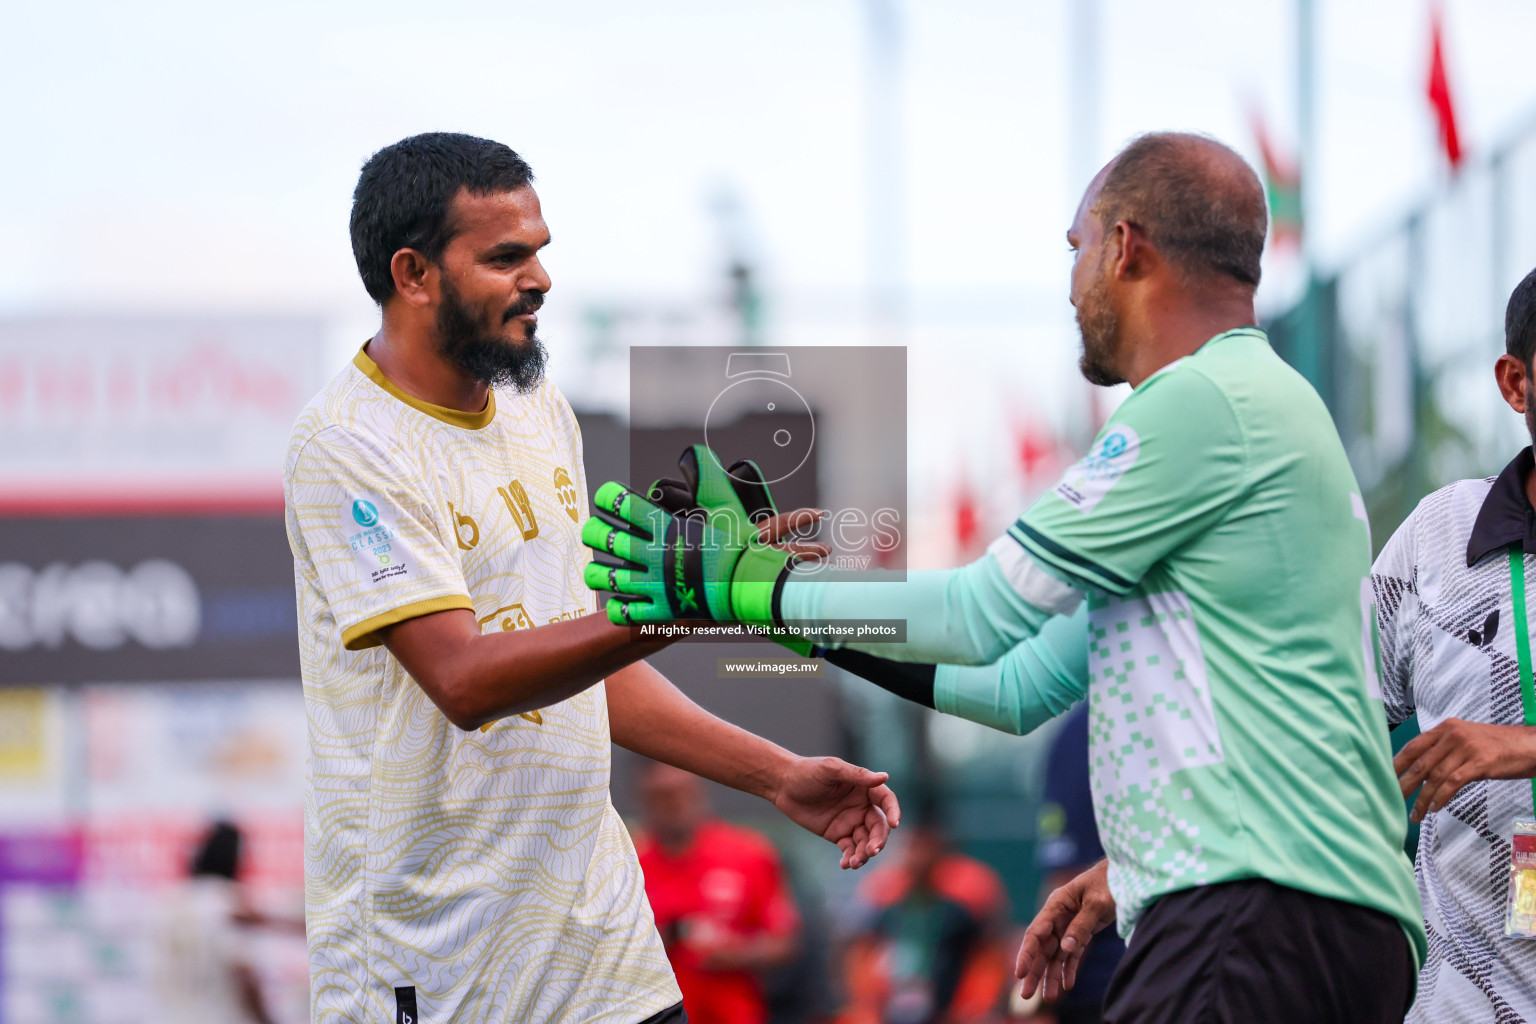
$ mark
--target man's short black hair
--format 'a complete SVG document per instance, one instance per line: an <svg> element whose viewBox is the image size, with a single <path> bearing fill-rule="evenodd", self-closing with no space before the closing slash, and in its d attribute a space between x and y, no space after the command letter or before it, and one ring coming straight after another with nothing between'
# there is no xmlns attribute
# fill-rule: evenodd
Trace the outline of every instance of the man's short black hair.
<svg viewBox="0 0 1536 1024"><path fill-rule="evenodd" d="M1102 184L1096 206L1106 231L1122 219L1142 229L1170 264L1189 275L1221 274L1255 287L1259 284L1268 217L1263 187L1250 167L1232 149L1204 135L1161 132L1145 134L1132 141L1114 160Z"/></svg>
<svg viewBox="0 0 1536 1024"><path fill-rule="evenodd" d="M1534 355L1536 355L1536 269L1525 276L1512 293L1506 308L1505 323L1506 353L1520 360L1530 372Z"/></svg>
<svg viewBox="0 0 1536 1024"><path fill-rule="evenodd" d="M412 136L378 151L365 163L355 189L350 224L353 253L366 290L381 306L396 292L390 266L394 253L403 248L412 248L436 262L456 232L449 215L452 199L462 189L479 196L511 191L530 185L534 177L528 164L506 145L466 134L437 132Z"/></svg>

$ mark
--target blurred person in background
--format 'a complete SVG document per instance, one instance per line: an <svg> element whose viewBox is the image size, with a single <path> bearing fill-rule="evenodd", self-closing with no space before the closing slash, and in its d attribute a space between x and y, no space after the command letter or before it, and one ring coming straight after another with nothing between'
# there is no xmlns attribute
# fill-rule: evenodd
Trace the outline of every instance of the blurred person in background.
<svg viewBox="0 0 1536 1024"><path fill-rule="evenodd" d="M1422 733L1403 747L1395 760L1404 797L1420 790L1410 817L1423 826L1414 866L1429 934L1429 955L1421 971L1411 1022L1536 1020L1536 940L1505 935L1513 821L1536 820L1532 779L1536 767L1536 694L1523 693L1520 633L1529 629L1529 603L1514 601L1515 572L1528 579L1536 549L1536 462L1528 445L1494 478L1457 481L1426 496L1387 542L1372 568L1382 665L1381 687L1388 719L1394 725L1417 713ZM1506 351L1495 363L1496 383L1507 405L1524 417L1531 440L1536 443L1536 276L1533 270L1514 290L1505 309Z"/></svg>
<svg viewBox="0 0 1536 1024"><path fill-rule="evenodd" d="M857 893L859 926L848 953L846 971L851 1005L844 1024L923 1024L942 1020L951 1024L992 1019L1010 980L1003 929L1008 917L1008 901L1002 880L991 867L952 848L945 831L930 812L916 827L910 826L899 863L881 866L862 883Z"/></svg>
<svg viewBox="0 0 1536 1024"><path fill-rule="evenodd" d="M653 762L643 772L639 786L643 830L635 843L653 914L678 982L690 1024L764 1024L767 1010L760 974L787 964L796 956L800 921L776 851L764 836L713 817L701 778L668 765Z"/></svg>
<svg viewBox="0 0 1536 1024"><path fill-rule="evenodd" d="M1093 811L1089 757L1089 706L1085 700L1064 716L1048 755L1038 830L1037 863L1046 872L1043 885L1047 895L1105 857ZM1124 954L1126 945L1111 928L1097 936L1076 968L1075 983L1063 994L1056 988L1047 993L1054 1001L1048 1011L1058 1024L1100 1024L1104 999L1114 972Z"/></svg>
<svg viewBox="0 0 1536 1024"><path fill-rule="evenodd" d="M249 920L255 917L238 881L242 836L237 827L225 821L212 824L190 863L188 879L168 894L159 939L154 984L159 1007L167 1024L273 1024L251 959Z"/></svg>
<svg viewBox="0 0 1536 1024"><path fill-rule="evenodd" d="M840 963L835 920L827 904L827 893L805 869L798 870L793 857L786 860L786 876L792 898L799 912L801 924L797 952L792 961L768 971L762 978L764 994L768 1007L768 1024L830 1024L843 1003L836 972Z"/></svg>

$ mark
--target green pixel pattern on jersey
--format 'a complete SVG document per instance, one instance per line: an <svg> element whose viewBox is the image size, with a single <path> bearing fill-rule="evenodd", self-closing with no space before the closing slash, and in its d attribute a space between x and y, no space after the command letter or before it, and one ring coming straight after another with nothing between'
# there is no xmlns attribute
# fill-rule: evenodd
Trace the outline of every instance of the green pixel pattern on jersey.
<svg viewBox="0 0 1536 1024"><path fill-rule="evenodd" d="M1135 848L1144 853L1118 873L1122 889L1137 906L1159 893L1164 879L1191 885L1209 881L1210 871L1189 787L1174 785L1174 772L1222 763L1223 752L1205 669L1187 596L1161 593L1150 600L1118 601L1090 611L1089 641L1091 774L1104 800L1096 811L1106 847Z"/></svg>

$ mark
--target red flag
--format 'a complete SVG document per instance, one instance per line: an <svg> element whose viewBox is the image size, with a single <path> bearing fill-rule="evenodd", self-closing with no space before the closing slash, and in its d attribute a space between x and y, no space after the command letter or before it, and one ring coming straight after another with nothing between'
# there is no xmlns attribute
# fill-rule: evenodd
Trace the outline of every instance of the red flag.
<svg viewBox="0 0 1536 1024"><path fill-rule="evenodd" d="M1431 10L1432 51L1427 90L1427 96L1434 110L1441 144L1453 172L1459 169L1463 156L1443 53L1443 37L1441 12L1438 5L1432 5Z"/></svg>
<svg viewBox="0 0 1536 1024"><path fill-rule="evenodd" d="M1270 209L1272 238L1277 247L1299 248L1303 231L1301 203L1301 178L1298 163L1283 153L1273 140L1261 111L1255 105L1250 112L1250 122L1263 160L1267 195Z"/></svg>
<svg viewBox="0 0 1536 1024"><path fill-rule="evenodd" d="M969 553L976 541L980 531L979 512L975 496L972 491L968 480L962 478L955 498L954 517L953 523L957 546L962 554Z"/></svg>
<svg viewBox="0 0 1536 1024"><path fill-rule="evenodd" d="M1016 456L1022 476L1026 482L1052 465L1057 453L1057 442L1048 430L1032 419L1016 421L1013 425Z"/></svg>

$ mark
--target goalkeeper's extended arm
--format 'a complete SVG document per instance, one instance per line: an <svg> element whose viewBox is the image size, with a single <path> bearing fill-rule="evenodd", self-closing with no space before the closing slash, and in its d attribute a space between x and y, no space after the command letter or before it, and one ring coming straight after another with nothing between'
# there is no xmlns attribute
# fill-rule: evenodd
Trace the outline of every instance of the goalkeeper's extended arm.
<svg viewBox="0 0 1536 1024"><path fill-rule="evenodd" d="M1010 536L1001 537L981 560L959 570L911 573L906 582L880 582L875 574L861 576L857 582L836 582L794 572L794 556L761 543L747 515L756 498L742 495L742 482L723 469L714 453L702 445L689 448L682 461L684 476L707 518L673 517L661 505L610 482L597 491L598 516L584 525L583 541L598 551L600 560L586 567L586 581L596 590L610 592L608 615L615 623L659 622L690 618L815 628L831 621L905 620L907 633L905 644L848 644L898 661L987 665L1039 631L1053 615L1070 614L1079 604L1082 593L1030 559ZM602 558L613 558L621 564L603 564Z"/></svg>
<svg viewBox="0 0 1536 1024"><path fill-rule="evenodd" d="M862 573L850 581L792 572L785 576L774 597L775 622L810 629L834 620L904 620L907 640L900 644L855 641L825 645L851 648L898 661L970 665L988 665L1037 633L1055 616L1071 614L1080 604L1082 594L1032 561L1012 539L1005 536L995 543L982 558L960 569L909 572L904 582L890 574Z"/></svg>
<svg viewBox="0 0 1536 1024"><path fill-rule="evenodd" d="M1023 734L1067 710L1087 694L1087 609L1080 608L1073 616L1052 618L1036 636L1018 645L998 661L986 666L936 665L894 661L860 651L845 649L819 651L829 662L862 677L903 698L940 711L1010 733Z"/></svg>

